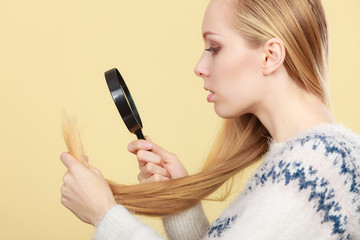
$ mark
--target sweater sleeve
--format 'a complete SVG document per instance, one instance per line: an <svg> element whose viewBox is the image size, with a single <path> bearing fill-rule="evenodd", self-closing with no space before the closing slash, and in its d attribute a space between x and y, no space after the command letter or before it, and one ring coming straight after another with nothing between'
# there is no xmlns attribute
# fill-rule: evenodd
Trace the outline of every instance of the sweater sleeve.
<svg viewBox="0 0 360 240"><path fill-rule="evenodd" d="M194 207L187 210L181 213L163 218L163 224L169 240L198 240L203 238L209 226L209 222L204 213L201 202Z"/></svg>
<svg viewBox="0 0 360 240"><path fill-rule="evenodd" d="M155 232L152 228L142 223L138 220L131 214L121 205L116 205L109 210L104 217L98 226L95 233L94 240L145 240L159 240L163 239L160 235Z"/></svg>

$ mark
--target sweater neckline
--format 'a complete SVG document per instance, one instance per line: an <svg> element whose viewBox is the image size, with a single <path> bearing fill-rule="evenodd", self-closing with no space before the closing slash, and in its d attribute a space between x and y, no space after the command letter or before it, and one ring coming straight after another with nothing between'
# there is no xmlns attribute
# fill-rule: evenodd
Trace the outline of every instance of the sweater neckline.
<svg viewBox="0 0 360 240"><path fill-rule="evenodd" d="M278 151L282 149L297 140L305 137L310 135L322 133L328 135L332 135L337 132L347 133L349 135L354 135L355 138L355 134L345 127L344 126L344 125L340 123L335 122L333 123L321 123L305 130L286 140L280 142L276 142L275 139L271 138L269 140L269 148L268 153L275 151Z"/></svg>

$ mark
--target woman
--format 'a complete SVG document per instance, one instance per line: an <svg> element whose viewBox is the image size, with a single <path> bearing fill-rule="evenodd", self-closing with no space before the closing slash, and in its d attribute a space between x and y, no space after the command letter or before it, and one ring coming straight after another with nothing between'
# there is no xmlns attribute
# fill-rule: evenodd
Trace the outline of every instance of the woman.
<svg viewBox="0 0 360 240"><path fill-rule="evenodd" d="M69 170L65 175L62 190L62 203L82 220L97 227L95 239L161 239L151 228L139 222L127 210L150 215L162 216L168 239L360 239L360 137L335 121L328 110L329 102L327 87L328 32L324 11L320 0L212 0L207 8L203 23L203 36L206 48L194 72L204 80L204 89L211 92L207 100L212 103L217 114L226 120L202 172L189 177L177 157L158 146L149 139L135 141L129 144L128 150L137 155L141 172L138 177L142 185L126 187L106 182L99 171L92 167L86 168L67 153L62 154L61 159ZM262 157L263 163L249 183L246 189L230 207L210 226L199 203L239 171Z"/></svg>

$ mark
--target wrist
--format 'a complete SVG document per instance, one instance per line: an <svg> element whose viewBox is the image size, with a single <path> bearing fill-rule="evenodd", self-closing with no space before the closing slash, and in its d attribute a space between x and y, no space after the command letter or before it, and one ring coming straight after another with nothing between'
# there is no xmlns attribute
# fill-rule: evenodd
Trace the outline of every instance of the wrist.
<svg viewBox="0 0 360 240"><path fill-rule="evenodd" d="M116 206L116 202L114 201L109 202L106 206L107 207L101 208L103 209L96 214L95 215L92 222L91 223L94 227L98 227L101 222L105 216L108 212L109 211L115 206Z"/></svg>

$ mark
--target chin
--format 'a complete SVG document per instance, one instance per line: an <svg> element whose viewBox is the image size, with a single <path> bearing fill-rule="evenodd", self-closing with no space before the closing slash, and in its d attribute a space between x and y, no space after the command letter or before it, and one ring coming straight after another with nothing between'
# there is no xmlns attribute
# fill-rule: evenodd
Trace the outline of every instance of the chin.
<svg viewBox="0 0 360 240"><path fill-rule="evenodd" d="M243 115L248 114L251 112L242 110L244 111L242 111L237 109L232 109L224 107L221 107L214 105L214 109L216 114L220 117L224 119L233 119L238 118Z"/></svg>
<svg viewBox="0 0 360 240"><path fill-rule="evenodd" d="M234 113L234 112L228 110L230 109L219 108L215 106L214 107L215 113L220 117L224 119L231 119L236 118L240 115Z"/></svg>

